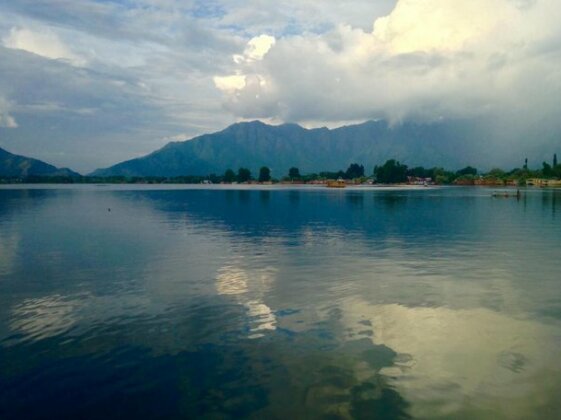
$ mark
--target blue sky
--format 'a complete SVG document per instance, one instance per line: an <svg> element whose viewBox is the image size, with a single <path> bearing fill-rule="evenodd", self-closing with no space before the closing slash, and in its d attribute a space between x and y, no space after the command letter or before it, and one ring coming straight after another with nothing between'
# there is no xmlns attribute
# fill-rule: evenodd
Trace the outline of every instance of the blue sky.
<svg viewBox="0 0 561 420"><path fill-rule="evenodd" d="M558 24L561 12L555 0L476 0L458 3L447 0L305 0L189 1L167 0L0 0L0 147L84 172L148 153L170 141L186 139L246 119L260 119L270 123L297 122L307 126L333 126L383 117L397 124L408 119L476 118L483 113L526 126L549 124L559 120L558 98L561 90L561 31Z"/></svg>

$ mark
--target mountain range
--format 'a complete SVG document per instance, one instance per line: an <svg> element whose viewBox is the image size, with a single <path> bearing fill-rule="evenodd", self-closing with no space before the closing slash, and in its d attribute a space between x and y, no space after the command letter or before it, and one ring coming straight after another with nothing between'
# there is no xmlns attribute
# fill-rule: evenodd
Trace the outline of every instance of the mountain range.
<svg viewBox="0 0 561 420"><path fill-rule="evenodd" d="M0 176L5 177L14 177L16 178L32 176L57 176L74 177L81 175L67 168L59 168L39 160L14 154L0 148Z"/></svg>
<svg viewBox="0 0 561 420"><path fill-rule="evenodd" d="M297 167L302 174L316 172L345 170L352 162L364 165L367 174L372 173L373 166L382 164L389 159L397 159L409 166L440 167L455 170L471 165L483 170L498 166L506 169L522 166L525 157L530 158L530 167L541 167L541 162L550 158L559 144L557 131L537 133L516 132L513 136L506 134L516 131L489 121L475 123L469 120L444 120L430 123L407 122L391 125L384 121L372 121L333 129L323 128L307 129L295 124L269 125L259 121L236 123L221 131L196 137L190 140L170 143L146 156L129 160L92 172L91 176L153 176L168 177L194 175L222 174L228 169L249 168L255 176L262 166L270 167L273 177L279 178L286 175L290 167ZM60 169L39 160L15 155L0 148L0 176L23 177L32 175L65 176L80 176L67 168Z"/></svg>
<svg viewBox="0 0 561 420"><path fill-rule="evenodd" d="M211 134L206 134L186 141L169 143L162 148L146 156L126 161L107 168L94 171L93 176L171 176L221 174L229 168L236 170L240 167L248 167L255 175L261 166L268 166L276 178L286 175L290 167L296 167L303 173L344 170L353 162L363 164L369 174L375 164L381 164L388 159L397 158L410 166L421 165L428 167L439 166L454 169L479 162L485 142L473 125L459 121L426 124L404 123L394 127L383 121L370 121L360 124L331 129L325 128L307 129L295 124L268 125L259 121L235 123L224 130Z"/></svg>

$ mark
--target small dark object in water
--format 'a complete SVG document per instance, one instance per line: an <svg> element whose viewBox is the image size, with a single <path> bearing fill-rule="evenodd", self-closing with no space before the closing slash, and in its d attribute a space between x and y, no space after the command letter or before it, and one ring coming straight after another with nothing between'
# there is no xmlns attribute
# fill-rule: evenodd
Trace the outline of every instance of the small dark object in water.
<svg viewBox="0 0 561 420"><path fill-rule="evenodd" d="M106 210L109 212L112 210L109 208Z"/></svg>
<svg viewBox="0 0 561 420"><path fill-rule="evenodd" d="M503 198L508 198L512 197L515 198L520 199L521 195L520 190L517 189L516 193L515 194L507 191L501 192L495 192L491 195L494 197Z"/></svg>

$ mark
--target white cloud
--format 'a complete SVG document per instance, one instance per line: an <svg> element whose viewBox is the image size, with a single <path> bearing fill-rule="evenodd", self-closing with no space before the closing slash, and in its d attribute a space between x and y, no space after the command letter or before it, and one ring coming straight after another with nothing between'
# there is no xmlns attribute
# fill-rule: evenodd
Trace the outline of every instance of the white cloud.
<svg viewBox="0 0 561 420"><path fill-rule="evenodd" d="M11 111L12 105L6 99L0 96L0 127L7 128L17 128L18 125L14 117L9 114L10 109Z"/></svg>
<svg viewBox="0 0 561 420"><path fill-rule="evenodd" d="M256 61L262 60L267 53L272 47L276 41L275 37L265 34L261 35L253 38L248 42L244 52L243 56L234 56L234 61L239 64L244 62L249 63Z"/></svg>
<svg viewBox="0 0 561 420"><path fill-rule="evenodd" d="M0 113L0 127L9 128L16 128L19 126L18 125L14 118L8 114L4 114Z"/></svg>
<svg viewBox="0 0 561 420"><path fill-rule="evenodd" d="M276 42L275 37L263 34L251 39L247 44L243 54L239 55L237 54L233 56L233 62L242 67L249 67L254 63L263 60L266 55ZM250 88L252 84L256 84L260 87L266 84L266 80L258 75L247 75L243 74L243 70L239 68L234 75L224 76L216 76L213 78L215 86L221 90L233 94L245 88Z"/></svg>
<svg viewBox="0 0 561 420"><path fill-rule="evenodd" d="M239 74L235 74L228 76L215 76L213 80L214 80L215 86L219 89L228 93L234 93L239 90L243 89L246 85L246 76Z"/></svg>
<svg viewBox="0 0 561 420"><path fill-rule="evenodd" d="M375 20L373 35L375 41L379 41L382 47L387 48L394 54L405 53L439 51L456 51L466 46L471 42L488 39L489 33L497 29L502 24L509 24L518 18L519 11L506 0L495 0L460 2L447 2L440 0L400 0L393 11L389 16Z"/></svg>
<svg viewBox="0 0 561 420"><path fill-rule="evenodd" d="M72 52L60 39L55 33L49 30L38 31L34 31L27 28L12 28L9 33L2 41L4 46L8 48L23 50L46 58L58 60L65 60L77 66L83 66L87 63L85 60Z"/></svg>
<svg viewBox="0 0 561 420"><path fill-rule="evenodd" d="M57 164L85 171L157 149L176 133L186 133L189 137L217 130L241 118L299 122L309 126L325 125L332 126L374 118L404 119L475 115L517 109L516 122L542 115L555 122L561 83L560 64L561 36L559 0L476 0L460 2L437 0L357 0L279 0L275 2L220 0L133 0L125 2L100 2L96 0L20 0L0 3L0 95L10 99L12 106L0 108L0 124L12 127L20 123L21 129L4 131L4 144L26 145L27 150L64 149L69 160ZM91 149L105 153L83 153Z"/></svg>
<svg viewBox="0 0 561 420"><path fill-rule="evenodd" d="M325 34L304 34L280 38L261 59L253 61L240 60L232 78L223 77L216 86L224 92L226 108L243 118L276 118L295 121L334 121L385 118L396 121L408 118L436 119L442 117L477 116L516 110L534 115L557 111L553 101L561 92L561 32L558 25L561 13L554 0L527 2L507 0L478 0L467 2L451 2L447 0L400 0L389 15L375 20L371 32L344 24Z"/></svg>

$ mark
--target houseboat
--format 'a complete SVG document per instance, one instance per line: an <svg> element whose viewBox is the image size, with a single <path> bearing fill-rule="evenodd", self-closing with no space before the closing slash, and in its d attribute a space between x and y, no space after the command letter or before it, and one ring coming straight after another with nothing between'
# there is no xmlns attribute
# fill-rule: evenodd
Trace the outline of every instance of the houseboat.
<svg viewBox="0 0 561 420"><path fill-rule="evenodd" d="M346 184L344 180L339 178L338 180L331 180L327 181L327 187L330 188L345 188L346 186Z"/></svg>

